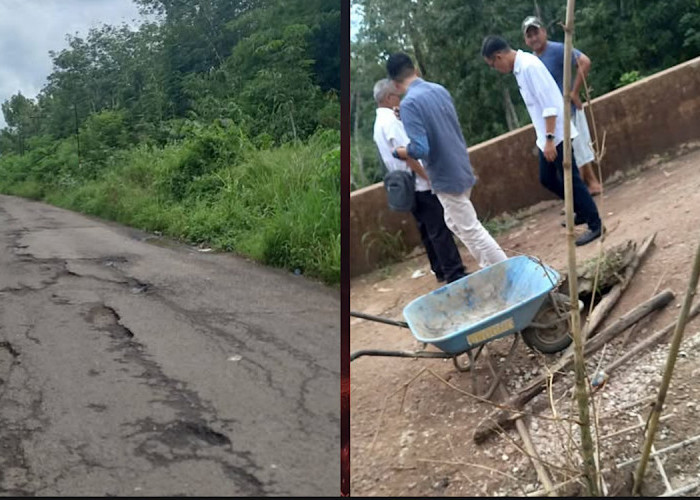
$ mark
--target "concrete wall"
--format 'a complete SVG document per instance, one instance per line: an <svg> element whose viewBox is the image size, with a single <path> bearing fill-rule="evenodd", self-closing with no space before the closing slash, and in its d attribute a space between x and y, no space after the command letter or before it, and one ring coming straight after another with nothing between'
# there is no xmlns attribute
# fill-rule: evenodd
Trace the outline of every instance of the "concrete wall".
<svg viewBox="0 0 700 500"><path fill-rule="evenodd" d="M603 180L617 171L631 169L652 154L658 154L673 148L684 142L700 138L700 58L696 58L593 100L596 124L600 140L606 131L605 154L602 162ZM472 199L481 220L507 212L513 212L554 197L540 185L538 178L538 160L534 128L529 125L469 148L470 159L479 181L472 192ZM387 257L387 246L382 245L380 235L383 230L392 235L400 234L404 245L409 249L421 243L412 215L392 212L388 209L383 185L379 183L351 193L350 214L350 275L356 276L377 268ZM587 113L592 140L595 140L590 114Z"/></svg>

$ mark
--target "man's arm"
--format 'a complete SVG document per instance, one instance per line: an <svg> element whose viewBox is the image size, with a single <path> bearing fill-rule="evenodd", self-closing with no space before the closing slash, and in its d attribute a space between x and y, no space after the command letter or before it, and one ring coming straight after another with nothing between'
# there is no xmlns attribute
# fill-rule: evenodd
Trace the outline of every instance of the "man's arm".
<svg viewBox="0 0 700 500"><path fill-rule="evenodd" d="M547 139L544 148L543 153L546 159L550 162L556 161L557 154L556 147L553 139ZM545 117L545 122L546 134L553 137L556 125L556 121L557 115Z"/></svg>
<svg viewBox="0 0 700 500"><path fill-rule="evenodd" d="M429 182L429 179L426 172L424 168L418 161L414 159L409 156L406 160L409 167L418 175L424 179Z"/></svg>
<svg viewBox="0 0 700 500"><path fill-rule="evenodd" d="M526 70L525 77L530 92L543 110L542 115L545 120L545 131L547 135L554 135L558 110L556 100L563 98L554 79L546 68L542 65L541 67L531 67ZM556 147L554 140L548 139L545 143L543 154L548 161L553 162L557 157Z"/></svg>
<svg viewBox="0 0 700 500"><path fill-rule="evenodd" d="M400 149L405 152L406 146L409 144L410 140L406 133L403 122L397 119L387 130L388 138L390 147L393 150ZM413 170L418 175L428 181L430 181L423 166L416 160L404 153L404 157L398 156L405 161L411 170Z"/></svg>
<svg viewBox="0 0 700 500"><path fill-rule="evenodd" d="M413 103L402 103L401 108L401 121L404 125L404 129L410 141L406 147L397 149L397 152L400 158L405 160L409 157L416 159L426 159L429 155L430 149L426 130Z"/></svg>
<svg viewBox="0 0 700 500"><path fill-rule="evenodd" d="M575 78L570 96L577 109L582 109L582 104L580 98L580 90L583 84L584 78L587 77L590 69L591 63L590 59L583 53L577 50L572 55L575 61L577 70Z"/></svg>

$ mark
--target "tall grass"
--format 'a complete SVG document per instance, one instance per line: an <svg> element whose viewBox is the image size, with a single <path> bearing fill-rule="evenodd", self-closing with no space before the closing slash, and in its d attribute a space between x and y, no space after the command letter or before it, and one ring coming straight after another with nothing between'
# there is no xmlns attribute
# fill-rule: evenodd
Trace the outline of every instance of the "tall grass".
<svg viewBox="0 0 700 500"><path fill-rule="evenodd" d="M295 143L264 150L257 150L243 138L231 141L231 132L212 128L165 146L140 145L131 149L113 150L109 158L92 170L88 165L77 166L68 142L60 143L53 153L39 159L38 154L4 156L0 158L0 190L5 193L40 199L55 205L112 220L149 231L157 231L193 244L206 244L213 248L247 256L264 264L299 272L329 284L338 284L340 277L340 162L339 133L327 130L316 134L305 143Z"/></svg>

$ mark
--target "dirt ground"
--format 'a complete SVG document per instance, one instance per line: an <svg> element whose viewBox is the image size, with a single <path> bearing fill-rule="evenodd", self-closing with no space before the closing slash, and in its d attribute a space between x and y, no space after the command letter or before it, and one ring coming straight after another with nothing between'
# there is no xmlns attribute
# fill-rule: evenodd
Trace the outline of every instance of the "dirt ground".
<svg viewBox="0 0 700 500"><path fill-rule="evenodd" d="M519 449L523 446L515 429L477 446L472 438L474 428L492 409L457 390L472 392L471 374L457 372L450 360L377 357L364 356L351 363L351 494L355 496L521 496L543 488L529 459ZM588 360L590 377L640 340L676 320L687 288L695 249L700 240L698 217L700 202L700 143L679 147L672 157L654 157L633 172L607 183L604 195L594 198L609 233L603 243L605 249L631 238L638 243L656 231L655 243L611 314L598 330L664 288L670 288L676 296L667 307L651 315ZM649 398L655 397L669 346L666 342L642 353L613 373L605 386L594 395L600 437L600 460L604 469L640 456L643 428L608 436L645 420L649 412ZM355 279L351 284L351 310L403 321L402 310L410 301L440 286L430 272L426 255L417 250L409 260ZM689 322L655 443L657 450L695 436L700 408L699 388L693 382L700 374L700 318ZM562 203L555 200L541 203L517 225L496 238L509 256L524 254L536 256L562 272L567 266L565 229L560 226ZM555 484L566 480L579 470L579 456L566 432L578 439L578 429L540 418L524 419L542 459L554 465L548 468ZM407 329L351 317L351 352L363 349L415 350L422 347ZM658 456L672 490L700 481L700 441ZM557 360L557 355L535 355L521 342L504 372L508 392L513 393ZM569 390L574 380L571 373L555 384L555 406L559 417L576 416ZM657 463L650 459L643 494L656 496L668 491ZM488 344L492 359L501 365L512 342L508 337ZM546 393L532 401L527 409L541 416L553 416ZM578 263L596 255L600 245L596 243L577 249ZM482 390L491 381L485 364L477 362L477 372ZM464 262L472 273L479 267L460 243ZM625 493L615 479L604 484L609 495ZM615 476L620 480L628 479L636 464L622 466ZM577 494L581 491L574 480L561 494ZM681 493L686 496L700 493L700 488ZM420 269L424 276L411 277Z"/></svg>

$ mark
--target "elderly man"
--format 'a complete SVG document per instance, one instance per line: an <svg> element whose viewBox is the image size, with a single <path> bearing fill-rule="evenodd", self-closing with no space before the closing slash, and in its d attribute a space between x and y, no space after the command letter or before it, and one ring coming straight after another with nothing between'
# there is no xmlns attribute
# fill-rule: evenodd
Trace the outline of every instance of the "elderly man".
<svg viewBox="0 0 700 500"><path fill-rule="evenodd" d="M536 144L540 152L540 183L560 198L564 199L563 171L564 107L562 95L552 76L539 58L532 54L513 50L503 38L496 36L489 36L484 39L482 46L482 56L488 65L504 74L513 73L516 79L536 132ZM576 215L575 223L588 225L587 231L576 239L576 246L584 245L600 237L603 232L603 228L595 202L579 174L575 159L572 158L573 190L573 202ZM573 139L579 134L573 125L570 132Z"/></svg>
<svg viewBox="0 0 700 500"><path fill-rule="evenodd" d="M416 173L415 188L415 203L412 214L416 221L433 273L438 281L450 283L465 276L465 268L452 234L445 224L443 209L436 195L432 193L426 172L419 162L410 157L404 160L393 157L391 152L398 147L405 147L409 142L403 125L394 112L394 108L399 107L400 97L393 83L388 79L382 79L375 83L373 91L375 101L377 105L373 138L383 162L388 170L412 170Z"/></svg>
<svg viewBox="0 0 700 500"><path fill-rule="evenodd" d="M406 147L399 147L394 150L394 156L406 160L410 158L423 160L432 187L443 207L446 224L464 244L482 268L508 259L498 244L482 225L470 200L471 190L476 181L471 166L466 144L452 99L448 91L440 85L426 81L419 77L410 57L403 53L391 54L387 62L387 72L400 92L406 94L401 103L401 118L410 141Z"/></svg>
<svg viewBox="0 0 700 500"><path fill-rule="evenodd" d="M585 54L574 48L572 54L572 68L576 68L576 74L570 94L572 103L572 120L579 134L576 140L572 142L574 156L582 177L592 196L600 194L602 187L597 179L592 166L595 156L590 144L591 140L587 122L580 98L580 90L584 80L590 69L591 61ZM563 88L564 45L562 43L548 40L547 31L540 19L534 16L529 16L522 22L522 29L526 45L531 48L540 59L553 77L561 92Z"/></svg>

